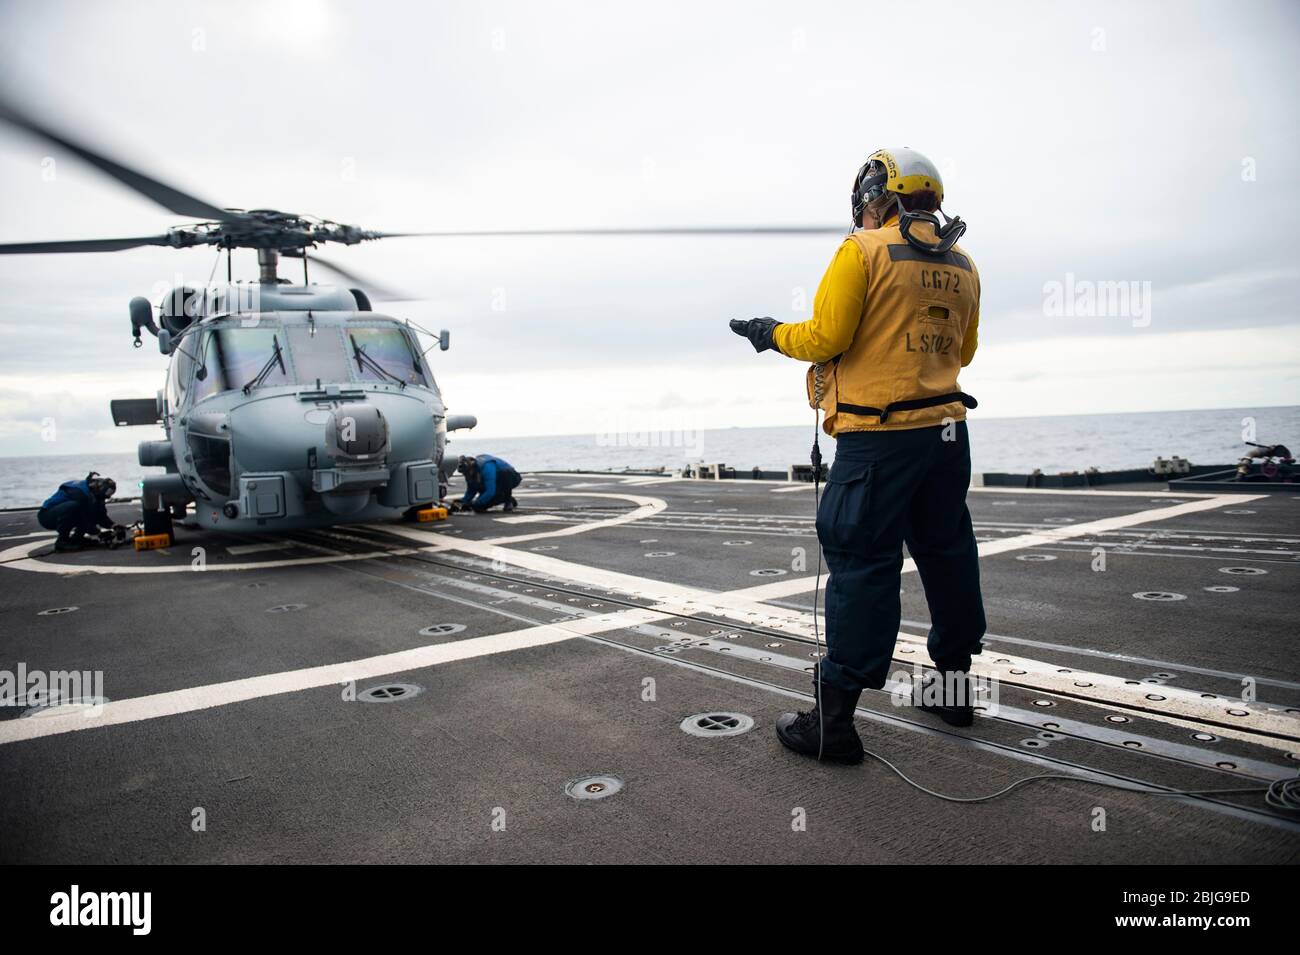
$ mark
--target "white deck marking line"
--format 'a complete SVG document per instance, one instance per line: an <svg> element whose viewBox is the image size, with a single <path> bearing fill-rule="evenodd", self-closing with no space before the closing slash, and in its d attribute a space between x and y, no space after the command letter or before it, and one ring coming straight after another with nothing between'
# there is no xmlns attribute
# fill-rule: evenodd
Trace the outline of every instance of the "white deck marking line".
<svg viewBox="0 0 1300 955"><path fill-rule="evenodd" d="M1041 545L1055 543L1072 538L1116 530L1218 508L1228 504L1261 499L1267 495L1229 494L1212 496L1179 504L1154 508L1077 524L1060 525L995 541L982 542L978 546L981 558ZM742 596L758 601L785 598L811 590L814 583L814 575L784 579L738 591L731 592L733 596ZM915 571L915 563L910 558L904 561L903 574Z"/></svg>
<svg viewBox="0 0 1300 955"><path fill-rule="evenodd" d="M364 660L269 675L105 704L101 717L88 721L82 712L0 723L0 743L122 722L131 722L334 683L341 667L353 667L347 672L362 675L337 678L339 683L475 656L472 650L444 658L441 653L463 644L486 647L478 655L561 641L569 637L626 627L628 621L640 623L657 621L674 612L702 612L775 628L811 626L811 615L795 610L756 603L751 596L771 585L719 593L594 568L527 551L517 551L502 547L495 541L466 541L421 550L462 550L589 584L662 598L656 606L646 610L629 610L513 631L520 641L518 647L508 645L511 634L501 634L384 655ZM1193 502L1127 516L1130 522L1161 519L1191 509L1204 510L1227 502L1217 500ZM1016 538L1029 547L1040 538L1055 539L1074 535L1088 525L1076 525ZM1054 668L1052 664L1016 657L1017 668ZM1075 670L1070 676L1095 682L1117 678ZM1183 725L1175 716L1148 712L1147 717ZM639 510L611 521L616 524L634 520ZM45 724L53 728L39 731L25 725L34 723ZM430 663L409 663L427 652ZM103 714L110 711L120 715L105 723ZM396 528L410 535L426 536L412 529ZM501 540L531 539L551 535L542 534ZM1109 524L1124 517L1104 519L1093 524ZM1229 500L1242 500L1242 495L1224 495ZM1162 687L1162 695L1173 695L1169 687ZM916 635L904 634L899 637L916 641ZM603 495L641 500L629 495ZM545 638L535 636L538 631L548 632ZM763 620L747 619L762 614ZM505 641L499 648L493 641Z"/></svg>
<svg viewBox="0 0 1300 955"><path fill-rule="evenodd" d="M662 620L667 615L637 610L624 610L608 614L528 627L496 634L426 646L340 663L270 674L106 703L95 716L83 710L61 714L52 710L41 716L0 721L0 745L38 738L159 718L272 696L381 677L499 653L563 642L577 637Z"/></svg>
<svg viewBox="0 0 1300 955"><path fill-rule="evenodd" d="M970 486L969 492L1007 494L1074 495L1095 497L1099 496L1118 497L1145 497L1152 498L1164 495L1175 499L1224 497L1237 498L1236 494L1223 495L1212 492L1178 492L1167 490L1144 491L1140 490L1108 490L1073 488L1022 488L995 486Z"/></svg>
<svg viewBox="0 0 1300 955"><path fill-rule="evenodd" d="M793 486L783 487L779 487L770 489L770 493L788 493L809 490L813 490L815 486L811 483L801 483Z"/></svg>
<svg viewBox="0 0 1300 955"><path fill-rule="evenodd" d="M1178 499L1219 497L1223 495L1205 491L1141 490L1105 490L1090 488L1026 488L973 485L968 490L973 493L987 493L1041 495L1069 495L1131 497L1158 497L1163 495ZM603 478L609 480L623 480L629 482L640 478L629 478L616 474L561 472L528 472L540 476L572 479ZM813 488L811 482L794 482L784 479L758 479L742 478L729 482L737 485L758 484L772 484L793 485L785 490L800 490ZM676 477L652 478L662 482L673 481L718 486L718 480ZM569 485L574 487L590 485Z"/></svg>
<svg viewBox="0 0 1300 955"><path fill-rule="evenodd" d="M554 515L544 514L532 514L518 515L512 514L493 518L496 523L511 524L538 523L553 523L558 522L562 519Z"/></svg>
<svg viewBox="0 0 1300 955"><path fill-rule="evenodd" d="M241 556L253 553L292 549L298 545L291 541L271 541L265 542L225 546L225 551L233 556Z"/></svg>
<svg viewBox="0 0 1300 955"><path fill-rule="evenodd" d="M321 546L299 541L294 545L327 552L321 556L237 563L208 562L203 572L241 571L337 562L344 562L439 551L457 547L465 542L449 536L398 525L369 525L390 534L420 541L424 546L372 551L354 554L332 551ZM153 566L132 565L54 564L30 557L31 552L47 544L40 539L30 543L17 545L0 553L0 567L33 572L68 575L81 573L122 574L197 573L188 562ZM490 539L489 543L524 542L551 537L570 536L601 528L624 524L657 514L668 507L662 499L629 494L585 492L582 496L624 499L638 505L636 509L608 518L535 533ZM562 492L533 492L532 497L573 496Z"/></svg>
<svg viewBox="0 0 1300 955"><path fill-rule="evenodd" d="M432 538L437 541L441 549L465 549L470 545L497 545L518 543L576 535L598 529L617 526L651 517L666 510L667 504L663 499L625 493L606 493L584 492L579 496L626 500L637 505L635 510L599 520L556 529L527 534L493 538L478 541L464 540L400 525L371 525L390 534L416 540L427 541ZM532 492L524 496L529 498L570 497L575 495L564 491L552 492Z"/></svg>
<svg viewBox="0 0 1300 955"><path fill-rule="evenodd" d="M1104 709L1140 706L1146 708L1136 719L1149 719L1195 731L1210 731L1219 736L1245 741L1284 753L1295 752L1300 738L1300 718L1282 711L1223 697L1205 700L1199 691L1163 685L1144 684L1134 688L1122 677L1075 669L1062 673L1060 665L1009 654L1002 649L987 649L973 660L972 673L997 679L999 683L1017 684L1046 692L1060 692L1083 704ZM934 666L926 649L926 638L900 631L897 645L910 648L919 663ZM1245 712L1245 716L1232 716L1229 709ZM1146 699L1147 694L1164 697L1155 701ZM1043 722L1051 722L1051 716L1043 712ZM1285 738L1256 735L1264 733L1276 734ZM1212 728L1205 726L1206 719L1215 722ZM896 648L895 663L900 663ZM1236 726L1222 724L1235 721Z"/></svg>
<svg viewBox="0 0 1300 955"><path fill-rule="evenodd" d="M753 596L787 582L719 593L588 566L530 551L518 551L486 541L459 541L456 550L589 586L618 591L656 601L650 609L667 613L706 614L719 618L809 637L812 632L812 614L759 602ZM1104 706L1107 702L1145 708L1147 717L1185 727L1187 717L1237 722L1247 732L1252 729L1300 738L1300 720L1262 708L1225 700L1205 701L1196 692L1163 687L1159 691L1166 701L1145 701L1145 694L1155 692L1148 684L1135 689L1121 679L1074 668L1068 675L1059 674L1060 665L988 650L977 664L977 670L1007 676L1010 682L1034 684L1045 691L1077 692L1074 681L1091 682L1103 698L1095 705ZM1012 550L1086 533L1100 525L1153 520L1217 506L1220 500L1187 503L1083 524L1059 527L987 545L990 549ZM924 640L902 632L899 639L924 647ZM811 588L813 577L805 577L794 580L801 589ZM1235 718L1225 712L1229 707L1243 709L1247 715ZM1006 665L990 662L997 657L1013 661ZM1014 668L1027 671L1013 676L1008 671ZM910 560L905 562L905 569L916 569ZM1281 744L1275 748L1291 750L1295 747ZM1230 726L1221 735L1233 735Z"/></svg>
<svg viewBox="0 0 1300 955"><path fill-rule="evenodd" d="M32 572L68 575L85 573L132 575L137 574L198 573L189 562L152 566L129 565L113 566L108 565L54 564L28 556L36 549L46 545L43 540L10 548L0 553L0 564L7 568ZM425 551L446 549L445 545L435 544L421 548L410 547L351 554L337 552L315 557L288 558L255 562L227 563L208 562L203 573L252 570L371 559L394 556L405 556ZM302 542L301 547L312 546ZM319 551L327 548L313 547Z"/></svg>

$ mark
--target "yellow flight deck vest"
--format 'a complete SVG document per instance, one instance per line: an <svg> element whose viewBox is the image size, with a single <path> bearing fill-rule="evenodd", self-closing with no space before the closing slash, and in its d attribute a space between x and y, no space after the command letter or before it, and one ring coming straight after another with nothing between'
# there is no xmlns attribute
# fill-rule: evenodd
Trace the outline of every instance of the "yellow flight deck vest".
<svg viewBox="0 0 1300 955"><path fill-rule="evenodd" d="M853 232L845 241L819 289L813 320L776 328L775 344L785 355L819 362L807 371L809 403L824 410L824 430L831 435L853 431L900 430L939 425L949 420L964 420L967 408L976 404L960 391L957 379L960 368L969 363L975 352L980 290L979 277L971 258L956 246L943 255L931 255L906 242L894 216L881 229ZM929 224L916 223L911 231L924 242L935 239ZM948 401L923 406L948 395Z"/></svg>

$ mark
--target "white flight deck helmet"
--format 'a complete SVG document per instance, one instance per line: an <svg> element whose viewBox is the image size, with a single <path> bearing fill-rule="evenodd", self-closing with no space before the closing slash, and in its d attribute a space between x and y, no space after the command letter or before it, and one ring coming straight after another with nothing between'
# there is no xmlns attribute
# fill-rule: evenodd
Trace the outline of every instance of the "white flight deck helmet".
<svg viewBox="0 0 1300 955"><path fill-rule="evenodd" d="M892 193L898 208L900 230L904 238L915 247L930 254L941 255L950 250L966 229L966 224L958 217L949 218L942 210L943 184L937 166L923 154L908 147L881 148L873 152L854 178L851 200L853 227L857 229L863 212L869 204ZM945 220L943 226L931 211L908 211L897 197L918 195L922 193L933 193L936 207ZM912 233L912 227L918 222L925 222L933 227L936 242L930 244Z"/></svg>

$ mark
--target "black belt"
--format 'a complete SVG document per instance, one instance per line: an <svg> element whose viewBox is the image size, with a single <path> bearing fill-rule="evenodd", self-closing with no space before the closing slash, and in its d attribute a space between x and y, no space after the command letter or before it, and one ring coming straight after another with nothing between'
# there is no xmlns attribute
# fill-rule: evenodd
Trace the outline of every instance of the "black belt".
<svg viewBox="0 0 1300 955"><path fill-rule="evenodd" d="M976 399L962 391L937 396L892 402L883 409L837 402L837 412L854 414L864 416L878 416L881 424L885 423L891 413L898 411L909 411L944 405L958 400L968 409L975 409L978 405Z"/></svg>

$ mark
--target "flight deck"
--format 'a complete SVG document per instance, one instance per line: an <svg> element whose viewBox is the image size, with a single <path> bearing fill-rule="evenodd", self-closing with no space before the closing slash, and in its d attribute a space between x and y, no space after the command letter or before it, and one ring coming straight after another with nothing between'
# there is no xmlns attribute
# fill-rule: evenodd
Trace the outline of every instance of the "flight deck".
<svg viewBox="0 0 1300 955"><path fill-rule="evenodd" d="M1264 788L1300 773L1300 663L1294 647L1300 574L1300 495L1168 492L1161 483L1106 491L973 488L968 496L978 537L989 634L973 669L986 691L973 727L957 730L907 704L906 680L926 665L927 605L913 564L904 563L901 628L890 685L863 694L857 720L865 746L920 785L953 797L982 797L1035 774L1061 774L984 802L947 802L910 785L876 757L854 767L818 764L784 750L772 728L781 711L809 707L818 636L813 612L818 565L811 484L590 473L526 474L515 513L459 514L439 523L371 523L258 537L177 525L175 545L162 550L100 549L56 554L32 511L0 512L0 669L95 675L75 693L35 695L0 709L0 862L526 862L1286 863L1300 861L1300 817L1265 803ZM118 504L115 520L135 520L136 504Z"/></svg>

